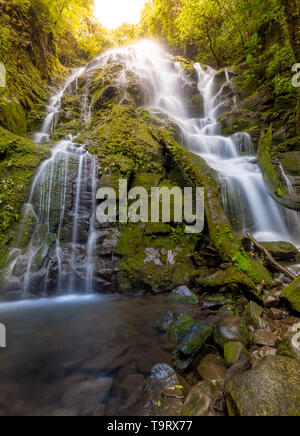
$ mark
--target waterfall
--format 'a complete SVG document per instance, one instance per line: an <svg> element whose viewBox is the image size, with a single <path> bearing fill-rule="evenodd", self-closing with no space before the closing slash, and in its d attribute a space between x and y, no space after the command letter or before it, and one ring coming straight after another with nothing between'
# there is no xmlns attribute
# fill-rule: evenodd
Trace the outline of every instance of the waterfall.
<svg viewBox="0 0 300 436"><path fill-rule="evenodd" d="M23 218L23 222L33 221L34 225L34 230L25 252L13 250L13 260L9 267L7 279L12 280L23 276L22 283L15 286L23 288L23 297L27 298L35 289L38 294L43 290L43 294L72 292L92 292L95 264L95 254L97 235L95 228L95 217L98 164L96 157L91 155L86 151L84 146L76 144L76 139L69 136L55 144L51 152L51 158L42 163L34 178ZM51 97L46 112L46 116L41 131L34 135L35 143L46 143L54 132L61 107L62 97L74 86L77 94L78 79L86 70L82 68L75 71L57 93ZM91 103L88 104L88 94L83 95L82 116L85 123L90 122Z"/></svg>
<svg viewBox="0 0 300 436"><path fill-rule="evenodd" d="M131 71L141 80L148 92L147 108L175 122L181 131L182 144L190 151L202 157L218 176L224 208L235 230L240 236L249 231L260 241L285 240L300 246L300 215L277 204L269 194L257 161L250 136L242 131L229 137L222 136L218 118L225 100L221 94L230 81L230 74L225 70L223 85L216 84L216 70L195 63L193 80L197 79L197 89L203 101L203 113L201 117L191 118L190 111L182 92L182 84L191 85L191 79L187 78L179 62L175 61L162 47L152 41L142 41L133 46L111 50L97 57L89 65L74 72L59 91L50 98L42 129L33 136L36 143L44 143L50 140L58 122L63 96L71 90L78 96L79 78L85 77L86 83L82 96L81 120L83 127L88 127L92 117L93 99L89 91L88 82L94 70L118 61L123 68L118 77L119 86L126 92L127 71ZM76 138L69 136L55 144L51 151L51 157L40 165L32 185L27 204L23 208L23 231L29 224L31 237L26 243L26 248L11 248L10 261L5 277L13 289L23 289L24 298L33 293L40 294L84 292L89 293L93 291L97 258L97 242L99 238L96 222L96 200L98 164L97 158L88 153L84 145L76 144ZM293 188L286 176L285 182L289 191Z"/></svg>
<svg viewBox="0 0 300 436"><path fill-rule="evenodd" d="M117 61L122 62L127 70L133 71L151 92L149 107L153 109L158 109L179 126L182 132L183 144L192 152L200 156L215 170L219 177L224 208L230 218L235 229L241 236L250 230L259 241L287 241L300 246L300 214L286 209L274 201L269 194L256 158L250 135L241 132L229 137L221 136L218 117L223 104L222 91L231 79L226 70L223 86L217 86L215 82L216 71L209 67L204 67L197 63L194 66L198 81L198 89L203 99L204 113L202 118L189 118L188 109L180 92L179 84L184 80L189 83L178 62L174 62L161 46L151 41L142 41L134 46L111 51L101 56L92 64L106 65L110 62Z"/></svg>

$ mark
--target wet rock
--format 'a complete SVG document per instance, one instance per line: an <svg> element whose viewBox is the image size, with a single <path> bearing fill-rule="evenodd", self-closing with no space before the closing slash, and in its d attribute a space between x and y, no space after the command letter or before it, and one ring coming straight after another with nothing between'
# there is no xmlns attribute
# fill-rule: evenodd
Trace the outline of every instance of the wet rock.
<svg viewBox="0 0 300 436"><path fill-rule="evenodd" d="M184 401L183 389L180 385L179 380L174 370L168 364L157 364L152 370L151 375L144 385L138 388L134 394L129 399L125 405L119 412L120 416L180 416Z"/></svg>
<svg viewBox="0 0 300 436"><path fill-rule="evenodd" d="M65 409L77 409L84 412L86 414L93 413L96 408L105 398L109 392L112 386L113 381L112 378L99 378L98 380L82 382L73 386L66 392L62 398L62 404Z"/></svg>
<svg viewBox="0 0 300 436"><path fill-rule="evenodd" d="M184 416L208 416L208 412L211 401L214 391L212 384L208 381L202 381L193 387L186 399L183 407L181 415Z"/></svg>
<svg viewBox="0 0 300 436"><path fill-rule="evenodd" d="M248 324L253 326L256 329L270 329L269 323L262 317L264 310L261 306L252 301L250 301L246 309L246 320Z"/></svg>
<svg viewBox="0 0 300 436"><path fill-rule="evenodd" d="M221 321L215 326L213 336L215 344L219 347L223 349L227 342L241 342L246 348L250 343L250 337L249 332L244 322L241 318L237 317L227 317Z"/></svg>
<svg viewBox="0 0 300 436"><path fill-rule="evenodd" d="M169 311L168 313L162 315L159 319L156 324L156 329L161 332L164 333L166 333L170 325L174 320L175 315L174 314L174 313Z"/></svg>
<svg viewBox="0 0 300 436"><path fill-rule="evenodd" d="M263 330L264 329L260 329L255 332L254 339L255 344L261 346L275 347L277 343L278 339L271 331Z"/></svg>
<svg viewBox="0 0 300 436"><path fill-rule="evenodd" d="M170 338L173 338L179 341L183 340L187 335L193 326L194 325L194 321L192 317L188 315L184 314L178 314L180 315L176 316L174 321L172 321L168 327L167 333Z"/></svg>
<svg viewBox="0 0 300 436"><path fill-rule="evenodd" d="M244 355L250 362L250 357L251 357L247 350L243 344L239 342L229 342L225 344L224 349L224 356L226 364L229 367L235 364L240 361L240 360Z"/></svg>
<svg viewBox="0 0 300 436"><path fill-rule="evenodd" d="M169 300L171 301L175 301L175 302L188 304L195 305L199 303L198 298L194 292L189 289L185 286L180 286L172 291L172 292L169 296Z"/></svg>
<svg viewBox="0 0 300 436"><path fill-rule="evenodd" d="M217 389L223 384L227 370L226 371L225 361L220 355L216 354L210 354L205 357L197 367L197 371L202 379L209 382Z"/></svg>
<svg viewBox="0 0 300 436"><path fill-rule="evenodd" d="M262 242L261 245L269 251L274 258L275 260L280 261L292 262L296 262L299 254L298 250L293 244L286 242Z"/></svg>
<svg viewBox="0 0 300 436"><path fill-rule="evenodd" d="M184 338L183 342L179 345L178 350L181 353L186 356L196 356L201 350L205 344L210 338L212 336L213 328L213 324L209 322L202 322L193 326L187 336Z"/></svg>
<svg viewBox="0 0 300 436"><path fill-rule="evenodd" d="M255 368L240 375L234 377L227 382L225 386L226 398L229 416L299 416L300 412L300 363L293 359L281 356L270 356L262 360Z"/></svg>

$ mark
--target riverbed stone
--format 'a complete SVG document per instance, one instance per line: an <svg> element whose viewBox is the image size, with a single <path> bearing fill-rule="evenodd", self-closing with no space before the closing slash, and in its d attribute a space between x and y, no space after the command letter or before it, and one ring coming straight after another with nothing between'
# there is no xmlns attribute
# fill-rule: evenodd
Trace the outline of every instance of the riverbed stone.
<svg viewBox="0 0 300 436"><path fill-rule="evenodd" d="M208 416L208 412L214 391L215 390L212 384L208 381L202 381L192 388L185 401L182 411L181 416Z"/></svg>
<svg viewBox="0 0 300 436"><path fill-rule="evenodd" d="M250 337L249 332L246 326L244 321L239 317L227 317L216 324L214 330L213 334L214 342L217 346L223 349L227 342L240 342L247 348L250 343Z"/></svg>
<svg viewBox="0 0 300 436"><path fill-rule="evenodd" d="M113 379L108 377L102 377L97 380L91 381L82 382L73 386L63 395L62 400L62 404L65 409L77 409L84 412L86 414L94 412L98 405L102 403L112 387Z"/></svg>
<svg viewBox="0 0 300 436"><path fill-rule="evenodd" d="M217 389L223 384L226 374L227 370L226 368L224 359L220 355L216 354L208 354L205 358L201 360L200 364L197 367L197 372L202 379L209 382Z"/></svg>
<svg viewBox="0 0 300 436"><path fill-rule="evenodd" d="M198 298L194 292L190 290L187 286L180 286L172 291L172 292L169 296L169 301L175 301L175 302L188 304L195 305L199 303Z"/></svg>
<svg viewBox="0 0 300 436"><path fill-rule="evenodd" d="M229 367L235 364L244 356L250 360L251 357L247 350L243 344L239 342L229 342L225 344L224 349L224 356L226 364Z"/></svg>
<svg viewBox="0 0 300 436"><path fill-rule="evenodd" d="M253 369L230 379L225 385L225 389L228 412L230 416L300 416L300 364L297 360L282 356L270 356L265 358Z"/></svg>
<svg viewBox="0 0 300 436"><path fill-rule="evenodd" d="M119 412L120 416L180 416L184 401L185 398L183 389L175 372L169 365L162 363L154 366L150 376L146 382L141 386L137 388L135 393L129 398L124 407L123 406Z"/></svg>

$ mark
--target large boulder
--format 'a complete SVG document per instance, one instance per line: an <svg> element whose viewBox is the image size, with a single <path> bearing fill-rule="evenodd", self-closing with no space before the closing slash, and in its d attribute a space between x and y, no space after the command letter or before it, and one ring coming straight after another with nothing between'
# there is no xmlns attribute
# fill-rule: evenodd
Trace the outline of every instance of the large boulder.
<svg viewBox="0 0 300 436"><path fill-rule="evenodd" d="M280 297L287 301L292 308L296 311L300 313L300 274L290 285L285 288Z"/></svg>
<svg viewBox="0 0 300 436"><path fill-rule="evenodd" d="M225 386L225 390L227 402L228 412L230 416L300 416L300 363L296 360L281 356L269 356L264 359L253 369L230 379Z"/></svg>

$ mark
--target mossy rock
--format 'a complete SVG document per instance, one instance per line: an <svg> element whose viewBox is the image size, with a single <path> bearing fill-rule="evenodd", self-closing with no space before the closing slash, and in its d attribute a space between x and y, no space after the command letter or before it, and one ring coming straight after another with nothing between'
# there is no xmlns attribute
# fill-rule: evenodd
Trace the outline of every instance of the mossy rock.
<svg viewBox="0 0 300 436"><path fill-rule="evenodd" d="M300 362L283 356L271 356L263 359L255 368L240 375L235 376L228 381L225 386L226 399L228 412L230 416L300 416Z"/></svg>
<svg viewBox="0 0 300 436"><path fill-rule="evenodd" d="M298 257L299 253L298 249L292 244L287 242L281 241L277 241L279 242L262 242L261 245L269 251L276 261L285 261L296 262Z"/></svg>
<svg viewBox="0 0 300 436"><path fill-rule="evenodd" d="M287 174L294 176L299 176L300 168L300 151L292 151L290 152L286 152L280 155L279 158L283 167ZM298 144L299 146L300 139L298 136Z"/></svg>
<svg viewBox="0 0 300 436"><path fill-rule="evenodd" d="M20 221L21 208L26 199L29 187L36 169L42 160L50 156L50 151L43 147L35 144L28 140L13 134L5 130L0 127L0 199L1 203L0 214L0 246L7 238L7 231L12 228L12 225Z"/></svg>
<svg viewBox="0 0 300 436"><path fill-rule="evenodd" d="M296 333L287 337L278 345L277 350L277 354L280 355L285 356L296 359L300 362L300 351L299 346L294 347L300 343L296 340Z"/></svg>
<svg viewBox="0 0 300 436"><path fill-rule="evenodd" d="M187 335L189 331L190 331L194 324L194 320L193 319L190 315L184 314L178 314L180 315L174 317L176 318L172 321L170 323L167 330L167 334L170 338L174 338L178 341L182 341Z"/></svg>
<svg viewBox="0 0 300 436"><path fill-rule="evenodd" d="M181 286L176 289L174 289L168 298L170 302L171 301L181 303L195 305L197 305L199 302L198 298L194 292L189 289L185 286Z"/></svg>
<svg viewBox="0 0 300 436"><path fill-rule="evenodd" d="M300 198L294 197L287 191L274 167L271 160L271 156L270 152L273 138L273 131L272 124L266 132L262 132L259 143L258 150L258 162L263 174L264 179L270 194L275 201L287 208L298 211L300 210Z"/></svg>
<svg viewBox="0 0 300 436"><path fill-rule="evenodd" d="M239 362L239 361L242 357L246 357L250 362L251 358L251 357L247 350L243 344L239 342L229 342L224 345L224 356L226 364L229 367Z"/></svg>
<svg viewBox="0 0 300 436"><path fill-rule="evenodd" d="M300 274L290 285L285 288L281 294L281 298L289 304L292 308L293 309L299 313L300 313Z"/></svg>
<svg viewBox="0 0 300 436"><path fill-rule="evenodd" d="M182 343L178 346L177 351L186 357L193 357L197 355L208 341L211 337L213 332L213 324L210 322L204 322L204 321L194 325L191 329L188 334L184 339Z"/></svg>

